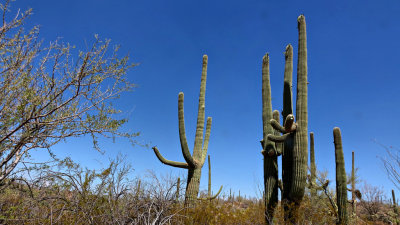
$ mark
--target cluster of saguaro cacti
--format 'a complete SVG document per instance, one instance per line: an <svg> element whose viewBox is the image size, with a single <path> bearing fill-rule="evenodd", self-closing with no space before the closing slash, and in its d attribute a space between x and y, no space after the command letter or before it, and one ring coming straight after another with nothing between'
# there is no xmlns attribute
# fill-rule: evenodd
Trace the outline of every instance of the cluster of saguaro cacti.
<svg viewBox="0 0 400 225"><path fill-rule="evenodd" d="M208 59L207 55L203 55L203 59L200 92L198 108L197 122L195 138L194 144L193 155L191 155L188 145L186 137L184 118L184 109L183 105L184 99L183 91L179 93L178 104L179 133L182 153L186 162L178 162L165 159L160 153L157 147L152 147L159 160L163 163L174 167L183 168L188 170L187 185L185 195L185 207L193 206L198 197L201 174L201 170L205 161L207 153L212 121L211 117L207 117L206 131L205 138L203 143L205 111L205 97L206 87L207 69Z"/></svg>
<svg viewBox="0 0 400 225"><path fill-rule="evenodd" d="M304 15L298 16L298 30L299 34L297 76L296 121L293 115L292 92L293 54L293 49L291 45L286 46L285 59L283 108L282 114L284 122L282 127L276 117L272 119L271 90L269 80L269 58L268 54L264 56L262 73L263 75L262 89L263 105L263 138L262 143L264 159L264 176L266 215L267 224L270 222L277 202L278 186L278 175L277 156L282 155L282 202L284 203L285 215L285 220L296 224L298 208L303 198L305 191L307 177L308 139L307 88L307 56L306 25ZM276 135L273 129L282 133L282 136ZM277 144L283 143L283 148Z"/></svg>

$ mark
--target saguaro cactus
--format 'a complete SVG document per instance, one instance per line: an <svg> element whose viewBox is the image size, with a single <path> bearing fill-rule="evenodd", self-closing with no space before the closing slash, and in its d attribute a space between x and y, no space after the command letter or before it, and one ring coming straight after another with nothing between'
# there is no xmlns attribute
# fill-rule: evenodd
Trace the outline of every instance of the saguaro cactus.
<svg viewBox="0 0 400 225"><path fill-rule="evenodd" d="M398 208L397 209L397 204L394 191L392 188L392 197L393 205L393 209L395 216L395 221L396 225L399 225L400 223L399 218L398 220L399 215Z"/></svg>
<svg viewBox="0 0 400 225"><path fill-rule="evenodd" d="M316 169L315 158L314 139L314 133L312 132L310 132L310 182L311 192L310 190L311 196L312 198L316 196Z"/></svg>
<svg viewBox="0 0 400 225"><path fill-rule="evenodd" d="M206 89L207 67L208 59L207 55L203 55L203 59L202 72L200 90L198 109L197 122L193 154L191 155L187 142L185 131L184 114L184 109L183 105L184 99L183 91L179 93L178 104L179 133L182 153L186 162L178 162L165 159L160 153L157 147L153 147L154 152L161 162L167 165L180 168L188 169L187 186L185 196L185 207L193 206L198 195L202 167L204 163L207 153L212 121L211 117L207 117L206 132L204 141L204 145L203 143L205 110L205 95Z"/></svg>
<svg viewBox="0 0 400 225"><path fill-rule="evenodd" d="M264 187L265 193L264 197L265 209L265 218L267 224L272 224L272 219L274 211L278 201L278 175L277 154L275 146L275 143L268 139L267 136L275 133L269 121L274 118L272 116L271 91L270 84L269 61L269 55L267 54L263 57L262 66L262 109L263 131L263 140L261 141L262 147L262 153L264 156Z"/></svg>
<svg viewBox="0 0 400 225"><path fill-rule="evenodd" d="M285 219L295 224L298 217L297 212L304 195L305 191L307 177L308 151L308 134L307 79L307 45L305 16L301 15L298 18L299 45L298 43L297 82L296 122L294 122L294 117L292 114L292 92L291 88L292 84L292 64L293 56L291 44L287 46L285 55L286 61L285 67L284 90L284 104L282 113L285 120L283 128L275 119L270 121L272 126L284 135L280 136L268 135L268 139L275 142L284 142L283 158L282 161L283 198L285 213Z"/></svg>
<svg viewBox="0 0 400 225"><path fill-rule="evenodd" d="M352 202L352 211L353 215L356 215L356 189L355 185L356 181L355 172L354 152L353 150L352 152L352 163L351 180L351 184Z"/></svg>
<svg viewBox="0 0 400 225"><path fill-rule="evenodd" d="M341 134L340 129L336 126L333 131L335 150L336 173L336 191L337 197L338 217L337 224L348 224L347 203L347 193L345 165L343 153Z"/></svg>
<svg viewBox="0 0 400 225"><path fill-rule="evenodd" d="M208 194L206 198L198 198L201 200L210 200L210 201L218 197L218 196L222 190L223 187L222 184L218 192L213 196L212 197L211 184L211 166L210 155L208 155L208 170L209 168L208 173Z"/></svg>
<svg viewBox="0 0 400 225"><path fill-rule="evenodd" d="M177 178L176 191L176 202L180 202L179 201L180 192L179 194L180 191L180 177Z"/></svg>

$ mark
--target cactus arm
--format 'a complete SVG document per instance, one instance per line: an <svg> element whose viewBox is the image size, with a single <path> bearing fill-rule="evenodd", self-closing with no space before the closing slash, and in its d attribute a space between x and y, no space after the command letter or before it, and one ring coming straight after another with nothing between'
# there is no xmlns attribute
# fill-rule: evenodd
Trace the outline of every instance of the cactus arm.
<svg viewBox="0 0 400 225"><path fill-rule="evenodd" d="M185 160L190 167L194 167L197 165L196 164L191 155L187 142L185 129L184 114L184 93L180 92L178 96L178 110L179 130L179 134L181 146L182 153Z"/></svg>
<svg viewBox="0 0 400 225"><path fill-rule="evenodd" d="M163 157L159 151L157 147L154 147L152 148L158 159L164 164L175 167L181 168L188 169L189 167L188 163L179 162L168 160Z"/></svg>
<svg viewBox="0 0 400 225"><path fill-rule="evenodd" d="M205 198L197 198L200 200L212 200L218 197L218 196L221 192L223 188L223 185L221 185L219 190L215 195Z"/></svg>
<svg viewBox="0 0 400 225"><path fill-rule="evenodd" d="M293 113L292 98L292 83L293 63L293 48L289 43L286 47L285 56L285 60L284 81L283 102L283 107L282 114L283 118L284 118L288 117L286 116Z"/></svg>
<svg viewBox="0 0 400 225"><path fill-rule="evenodd" d="M212 119L213 118L209 117L207 118L206 131L204 142L202 153L201 165L202 164L204 164L208 149L209 140L211 131Z"/></svg>
<svg viewBox="0 0 400 225"><path fill-rule="evenodd" d="M198 108L197 123L195 136L195 140L193 154L193 158L198 159L202 159L202 154L201 150L202 150L204 130L205 108L205 102L206 84L207 72L208 56L204 54L203 59L202 68L202 72L200 88L199 101Z"/></svg>
<svg viewBox="0 0 400 225"><path fill-rule="evenodd" d="M269 134L267 137L268 139L269 140L276 143L281 143L285 141L286 139L290 134L291 133L287 133L281 136L277 136Z"/></svg>
<svg viewBox="0 0 400 225"><path fill-rule="evenodd" d="M270 123L274 129L278 131L283 134L287 133L287 132L284 127L280 125L278 121L274 119L272 119L271 118Z"/></svg>
<svg viewBox="0 0 400 225"><path fill-rule="evenodd" d="M276 153L277 155L281 155L282 154L283 144L284 143L275 143ZM277 123L278 126L280 121L279 115L279 111L278 110L274 110L272 113L273 118ZM281 135L278 133L280 132L275 130L274 133L277 136Z"/></svg>

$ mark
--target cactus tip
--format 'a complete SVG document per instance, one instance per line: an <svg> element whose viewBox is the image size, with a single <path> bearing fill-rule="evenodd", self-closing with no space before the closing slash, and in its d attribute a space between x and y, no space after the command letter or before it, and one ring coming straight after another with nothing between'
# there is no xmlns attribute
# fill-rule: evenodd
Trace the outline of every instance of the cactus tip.
<svg viewBox="0 0 400 225"><path fill-rule="evenodd" d="M263 57L263 63L265 63L269 61L269 53L266 53Z"/></svg>
<svg viewBox="0 0 400 225"><path fill-rule="evenodd" d="M300 14L302 15L299 15L297 20L298 20L299 23L301 20L305 20L305 18L304 14Z"/></svg>
<svg viewBox="0 0 400 225"><path fill-rule="evenodd" d="M208 61L208 57L205 53L203 56L203 63L207 63Z"/></svg>
<svg viewBox="0 0 400 225"><path fill-rule="evenodd" d="M333 130L334 134L336 134L340 133L340 128L338 127L334 127Z"/></svg>

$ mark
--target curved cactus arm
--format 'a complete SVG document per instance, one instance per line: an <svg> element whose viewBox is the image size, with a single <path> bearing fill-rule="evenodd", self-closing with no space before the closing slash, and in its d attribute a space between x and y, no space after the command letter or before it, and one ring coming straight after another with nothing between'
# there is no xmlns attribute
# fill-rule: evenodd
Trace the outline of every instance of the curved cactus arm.
<svg viewBox="0 0 400 225"><path fill-rule="evenodd" d="M274 129L278 131L283 134L286 134L287 132L284 127L280 125L278 121L274 119L272 119L271 118L270 123Z"/></svg>
<svg viewBox="0 0 400 225"><path fill-rule="evenodd" d="M208 149L209 140L211 131L212 119L213 118L209 117L207 119L206 128L206 132L203 146L202 155L201 164L204 164Z"/></svg>
<svg viewBox="0 0 400 225"><path fill-rule="evenodd" d="M280 143L285 141L286 139L290 134L291 133L287 133L281 136L277 136L269 134L268 134L267 138L269 138L267 139L276 143Z"/></svg>
<svg viewBox="0 0 400 225"><path fill-rule="evenodd" d="M184 93L182 92L180 92L178 96L178 110L179 130L179 134L181 146L182 153L185 160L190 167L195 167L195 162L192 157L187 143L185 128L184 115Z"/></svg>
<svg viewBox="0 0 400 225"><path fill-rule="evenodd" d="M285 57L285 61L284 80L283 101L283 107L282 114L283 118L284 118L288 117L286 116L293 113L292 92L293 62L293 48L291 44L286 45Z"/></svg>
<svg viewBox="0 0 400 225"><path fill-rule="evenodd" d="M204 198L197 198L200 200L212 200L218 197L218 196L221 192L223 188L223 186L222 184L218 192L214 195L210 197Z"/></svg>
<svg viewBox="0 0 400 225"><path fill-rule="evenodd" d="M294 116L291 114L289 114L285 119L284 126L284 130L285 128L286 133L293 132L297 129L297 125L294 121Z"/></svg>
<svg viewBox="0 0 400 225"><path fill-rule="evenodd" d="M164 164L169 165L175 167L188 169L189 167L188 163L178 162L165 159L160 153L157 147L154 147L152 148L158 159Z"/></svg>

